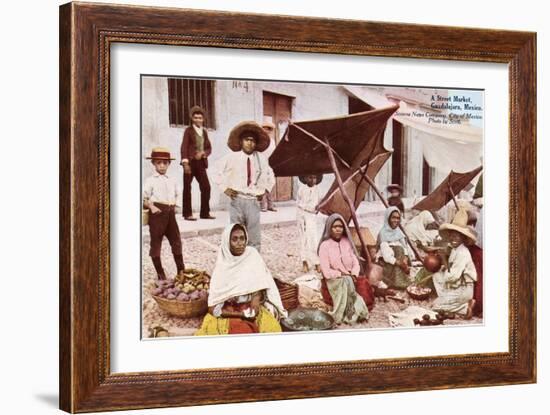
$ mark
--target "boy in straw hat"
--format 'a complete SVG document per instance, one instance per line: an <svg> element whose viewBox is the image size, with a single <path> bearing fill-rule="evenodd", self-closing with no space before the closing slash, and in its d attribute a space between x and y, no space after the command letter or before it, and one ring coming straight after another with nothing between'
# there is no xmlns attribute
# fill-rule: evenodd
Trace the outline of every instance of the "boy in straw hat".
<svg viewBox="0 0 550 415"><path fill-rule="evenodd" d="M231 130L228 140L228 146L233 152L229 154L220 161L216 182L224 193L231 199L229 209L230 223L239 223L246 227L249 237L249 244L260 251L261 245L260 214L260 202L266 191L270 191L273 187L275 182L274 173L262 152L268 148L270 140L265 130L257 123L253 121L246 121L240 123Z"/></svg>
<svg viewBox="0 0 550 415"><path fill-rule="evenodd" d="M474 231L467 226L468 214L466 210L460 209L455 216L451 224L447 223L441 225L439 231L442 238L448 241L451 248L449 259L442 255L442 268L433 275L433 281L438 297L432 306L433 310L460 314L467 319L471 318L475 302L473 298L474 292L474 284L477 280L477 273L469 250L466 245L474 244L477 240Z"/></svg>
<svg viewBox="0 0 550 415"><path fill-rule="evenodd" d="M210 213L209 200L210 202L211 189L207 174L208 162L207 158L211 155L212 147L206 130L203 126L205 117L203 109L198 106L194 106L190 109L191 125L185 129L183 136L181 147L181 164L184 170L183 185L183 201L182 214L186 220L196 220L192 214L191 185L194 178L198 181L201 195L200 219L216 219Z"/></svg>
<svg viewBox="0 0 550 415"><path fill-rule="evenodd" d="M156 271L158 279L166 279L166 275L161 262L161 251L162 241L165 235L171 246L178 273L183 272L185 268L183 260L180 233L175 215L175 207L180 206L181 194L174 178L167 174L167 170L172 160L169 149L157 147L151 151L151 156L146 158L152 162L156 172L145 180L143 188L143 204L149 211L150 249L149 253Z"/></svg>

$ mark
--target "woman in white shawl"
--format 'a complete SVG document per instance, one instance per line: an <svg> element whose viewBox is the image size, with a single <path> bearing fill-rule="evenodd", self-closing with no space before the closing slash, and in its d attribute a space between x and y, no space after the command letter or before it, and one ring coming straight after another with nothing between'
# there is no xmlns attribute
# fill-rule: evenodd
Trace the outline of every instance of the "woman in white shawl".
<svg viewBox="0 0 550 415"><path fill-rule="evenodd" d="M248 237L244 226L237 224L229 224L222 234L221 245L215 267L211 279L208 300L208 312L205 316L201 326L195 335L238 334L249 333L281 332L281 327L277 319L287 315L282 303L279 293L271 274L262 258L256 249L247 245Z"/></svg>
<svg viewBox="0 0 550 415"><path fill-rule="evenodd" d="M436 223L435 219L430 211L426 210L422 211L405 225L405 230L410 240L414 242L419 242L423 248L432 244L438 235L438 230L434 229L428 229L429 225Z"/></svg>
<svg viewBox="0 0 550 415"><path fill-rule="evenodd" d="M385 210L384 223L379 233L377 242L379 247L380 264L383 268L383 282L390 288L404 289L411 283L409 276L411 260L414 256L407 243L405 235L399 227L401 220L401 213L396 206L390 206Z"/></svg>

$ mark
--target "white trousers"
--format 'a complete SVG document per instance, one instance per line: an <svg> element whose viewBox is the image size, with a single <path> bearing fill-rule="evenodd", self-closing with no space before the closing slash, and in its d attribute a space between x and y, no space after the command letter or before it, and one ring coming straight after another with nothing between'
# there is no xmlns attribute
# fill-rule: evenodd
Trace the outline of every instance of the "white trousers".
<svg viewBox="0 0 550 415"><path fill-rule="evenodd" d="M297 213L297 222L299 231L300 245L300 258L302 262L306 260L309 266L319 265L319 259L317 254L317 250L319 242L319 237L317 227L317 215L298 208Z"/></svg>

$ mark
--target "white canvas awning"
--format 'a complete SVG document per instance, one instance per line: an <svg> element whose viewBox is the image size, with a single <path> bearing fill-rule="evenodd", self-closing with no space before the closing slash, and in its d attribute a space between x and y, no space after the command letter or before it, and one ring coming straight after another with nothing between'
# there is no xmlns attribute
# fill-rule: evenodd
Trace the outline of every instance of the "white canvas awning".
<svg viewBox="0 0 550 415"><path fill-rule="evenodd" d="M436 114L441 112L407 104L406 102L400 100L400 109L391 117L403 125L411 128L411 137L421 142L425 159L430 166L445 172L452 170L458 172L464 172L472 170L480 165L480 159L483 149L483 130L478 127L463 123L459 124L436 124L428 122L428 117L418 117L411 115L413 111L426 113L431 112ZM350 94L376 108L386 107L395 103L379 92L374 88L355 86L346 86L345 88Z"/></svg>

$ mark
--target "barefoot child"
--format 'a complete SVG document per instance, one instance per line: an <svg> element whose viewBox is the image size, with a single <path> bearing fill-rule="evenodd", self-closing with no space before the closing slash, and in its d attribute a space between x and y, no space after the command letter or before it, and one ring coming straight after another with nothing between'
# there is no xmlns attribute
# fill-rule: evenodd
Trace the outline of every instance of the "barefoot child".
<svg viewBox="0 0 550 415"><path fill-rule="evenodd" d="M180 234L175 215L175 205L180 206L181 194L174 178L167 174L167 170L172 160L169 150L158 146L152 150L151 156L146 158L151 160L155 170L154 174L145 180L143 188L143 204L150 212L149 219L150 241L150 255L157 274L158 279L166 279L166 275L161 262L161 251L162 241L165 235L171 246L178 273L183 272L185 268L183 260Z"/></svg>
<svg viewBox="0 0 550 415"><path fill-rule="evenodd" d="M317 213L316 208L320 200L320 196L317 184L322 181L322 175L308 175L299 177L300 183L297 198L297 222L299 231L300 243L300 255L302 262L302 270L305 274L309 272L310 266L314 266L317 272L320 272L320 263L317 254L317 247L319 243L319 237L317 229Z"/></svg>

